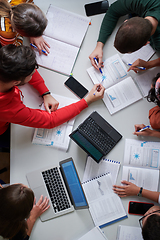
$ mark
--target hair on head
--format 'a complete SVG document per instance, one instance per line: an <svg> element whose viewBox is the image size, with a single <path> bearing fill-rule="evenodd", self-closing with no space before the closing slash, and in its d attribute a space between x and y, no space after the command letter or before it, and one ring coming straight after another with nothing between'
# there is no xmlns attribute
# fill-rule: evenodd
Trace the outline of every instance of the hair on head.
<svg viewBox="0 0 160 240"><path fill-rule="evenodd" d="M122 53L130 53L136 51L146 44L149 39L151 35L152 27L152 25L148 19L146 19L139 17L134 17L126 21L122 24L118 30L115 38L114 45L117 50Z"/></svg>
<svg viewBox="0 0 160 240"><path fill-rule="evenodd" d="M151 82L152 86L150 90L149 90L147 98L148 102L153 102L160 107L160 102L155 93L155 88L156 82L158 79L159 77L160 79L160 73L159 73L156 75L157 76L152 79L152 84ZM160 93L160 87L159 89L159 95Z"/></svg>
<svg viewBox="0 0 160 240"><path fill-rule="evenodd" d="M152 215L148 217L142 229L142 235L144 240L159 240L160 238L160 216L156 214L152 214Z"/></svg>
<svg viewBox="0 0 160 240"><path fill-rule="evenodd" d="M0 81L4 82L4 83L13 81L14 80L18 81L22 81L33 72L35 68L38 68L38 65L36 61L36 57L35 52L30 48L32 47L22 45L20 46L16 46L12 44L4 46L0 50Z"/></svg>

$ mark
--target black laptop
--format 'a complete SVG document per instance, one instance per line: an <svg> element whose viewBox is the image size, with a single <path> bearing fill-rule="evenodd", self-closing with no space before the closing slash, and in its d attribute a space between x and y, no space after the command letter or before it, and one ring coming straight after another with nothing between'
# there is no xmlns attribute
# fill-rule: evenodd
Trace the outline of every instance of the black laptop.
<svg viewBox="0 0 160 240"><path fill-rule="evenodd" d="M117 144L122 137L122 135L114 128L102 117L95 111L81 124L78 127L78 128L69 135L72 140L74 141L89 155L97 162L99 163L102 158L110 152L113 147Z"/></svg>

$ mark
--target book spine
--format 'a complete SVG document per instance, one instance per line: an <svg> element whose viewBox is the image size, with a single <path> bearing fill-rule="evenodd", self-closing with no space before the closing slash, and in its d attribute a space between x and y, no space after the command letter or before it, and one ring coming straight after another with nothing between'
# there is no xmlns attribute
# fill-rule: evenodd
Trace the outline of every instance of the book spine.
<svg viewBox="0 0 160 240"><path fill-rule="evenodd" d="M106 175L110 174L110 172L106 172L108 173L105 173L93 178L90 180L88 180L84 182L81 183L84 184L85 184L93 180L98 179L101 177L105 176Z"/></svg>

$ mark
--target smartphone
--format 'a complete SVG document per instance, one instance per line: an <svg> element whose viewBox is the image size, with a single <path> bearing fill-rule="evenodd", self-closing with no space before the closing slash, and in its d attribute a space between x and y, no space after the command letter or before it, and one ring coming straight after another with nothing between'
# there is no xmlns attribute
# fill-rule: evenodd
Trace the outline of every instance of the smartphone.
<svg viewBox="0 0 160 240"><path fill-rule="evenodd" d="M82 99L88 92L88 90L80 83L73 77L71 77L73 76L69 77L65 83L64 83L66 87L67 87L77 96Z"/></svg>
<svg viewBox="0 0 160 240"><path fill-rule="evenodd" d="M107 0L102 1L97 2L93 3L87 4L83 7L85 7L85 11L87 16L98 15L96 14L106 13L107 9L108 11L109 5L109 4Z"/></svg>
<svg viewBox="0 0 160 240"><path fill-rule="evenodd" d="M131 214L139 215L143 215L153 206L155 205L152 203L142 202L130 201L129 204L128 209L128 213Z"/></svg>

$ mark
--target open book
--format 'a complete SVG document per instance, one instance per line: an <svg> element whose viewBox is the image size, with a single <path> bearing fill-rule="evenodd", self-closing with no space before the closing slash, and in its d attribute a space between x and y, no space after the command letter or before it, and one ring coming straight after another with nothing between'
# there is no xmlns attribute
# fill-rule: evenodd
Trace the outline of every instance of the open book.
<svg viewBox="0 0 160 240"><path fill-rule="evenodd" d="M93 229L88 232L80 238L77 240L105 240L103 239L107 240L107 238L99 227L94 227Z"/></svg>
<svg viewBox="0 0 160 240"><path fill-rule="evenodd" d="M119 225L117 231L117 235L116 240L143 240L142 233L141 234L142 230L140 227L136 227L130 226Z"/></svg>
<svg viewBox="0 0 160 240"><path fill-rule="evenodd" d="M59 126L52 129L45 129L37 128L35 129L32 141L32 143L37 144L39 144L53 147L66 151L68 150L70 140L69 135L72 131L75 119L75 117L67 122ZM77 101L74 99L69 98L61 96L56 94L52 94L52 95L59 103L59 107L57 108L61 108L68 105L73 103ZM44 105L42 105L41 109L44 110L45 110Z"/></svg>
<svg viewBox="0 0 160 240"><path fill-rule="evenodd" d="M124 108L128 106L141 99L142 99L142 97L136 85L133 80L129 75L125 66L118 54L115 55L109 58L104 61L104 66L102 70L103 71L103 75L97 70L93 67L87 69L87 71L92 80L94 84L96 83L100 83L106 88L103 100L111 115Z"/></svg>
<svg viewBox="0 0 160 240"><path fill-rule="evenodd" d="M89 156L88 156L87 160L83 177L83 182L90 180L98 176L102 175L106 173L111 173L112 179L113 184L116 184L118 174L120 166L120 162L107 159L104 158L103 160L98 163L95 161Z"/></svg>
<svg viewBox="0 0 160 240"><path fill-rule="evenodd" d="M158 190L159 177L160 159L160 146L159 142L146 142L138 140L130 139L126 139L125 145L124 162L123 170L122 175L122 180L126 180L135 184L140 187L144 187L144 188L149 190L156 191Z"/></svg>
<svg viewBox="0 0 160 240"><path fill-rule="evenodd" d="M108 174L104 174L93 179L82 183L83 188L88 202L89 204L89 210L93 219L95 226L99 226L101 228L105 226L128 217L127 216L125 211L121 200L118 195L113 192L112 187L112 180L111 175L109 172Z"/></svg>
<svg viewBox="0 0 160 240"><path fill-rule="evenodd" d="M122 60L127 64L130 63L128 64L133 64L136 60L140 58L141 59L147 61L154 55L155 51L150 45L151 44L148 44L144 46L138 50L134 52L129 54L127 53L122 56Z"/></svg>
<svg viewBox="0 0 160 240"><path fill-rule="evenodd" d="M90 18L79 15L62 9L54 6L50 5L46 15L48 20L48 24L43 36L44 38L50 46L50 52L47 56L44 54L39 55L38 51L35 50L38 64L42 66L59 72L68 75L72 72L72 69L81 45L85 35L90 22Z"/></svg>

